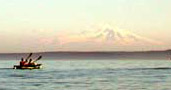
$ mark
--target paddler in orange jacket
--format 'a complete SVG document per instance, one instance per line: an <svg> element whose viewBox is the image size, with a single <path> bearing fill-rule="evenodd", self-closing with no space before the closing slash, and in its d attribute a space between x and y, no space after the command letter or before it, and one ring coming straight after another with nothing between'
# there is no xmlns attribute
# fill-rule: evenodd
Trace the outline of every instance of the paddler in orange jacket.
<svg viewBox="0 0 171 90"><path fill-rule="evenodd" d="M21 58L20 65L20 66L24 66L25 64L25 62L23 58Z"/></svg>

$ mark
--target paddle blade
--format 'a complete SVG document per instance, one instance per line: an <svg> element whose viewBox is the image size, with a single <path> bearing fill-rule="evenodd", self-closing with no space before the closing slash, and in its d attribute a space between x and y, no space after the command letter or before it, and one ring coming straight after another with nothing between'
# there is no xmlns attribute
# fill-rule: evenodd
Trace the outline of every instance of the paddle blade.
<svg viewBox="0 0 171 90"><path fill-rule="evenodd" d="M30 53L26 59L27 60L31 57L33 53Z"/></svg>
<svg viewBox="0 0 171 90"><path fill-rule="evenodd" d="M33 53L30 53L28 57L31 57Z"/></svg>
<svg viewBox="0 0 171 90"><path fill-rule="evenodd" d="M40 60L42 57L43 56L39 56L36 60Z"/></svg>
<svg viewBox="0 0 171 90"><path fill-rule="evenodd" d="M41 59L42 57L43 56L39 56L35 61L32 62L35 62Z"/></svg>

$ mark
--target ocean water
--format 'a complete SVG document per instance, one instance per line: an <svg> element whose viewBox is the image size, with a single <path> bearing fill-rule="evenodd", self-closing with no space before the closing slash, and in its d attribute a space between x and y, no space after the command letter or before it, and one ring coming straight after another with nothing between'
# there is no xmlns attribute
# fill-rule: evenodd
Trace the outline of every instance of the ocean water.
<svg viewBox="0 0 171 90"><path fill-rule="evenodd" d="M163 60L40 60L39 62L43 64L45 68L38 70L16 70L10 69L14 66L13 65L18 63L18 61L16 60L1 60L0 63L0 90L171 90L171 61Z"/></svg>

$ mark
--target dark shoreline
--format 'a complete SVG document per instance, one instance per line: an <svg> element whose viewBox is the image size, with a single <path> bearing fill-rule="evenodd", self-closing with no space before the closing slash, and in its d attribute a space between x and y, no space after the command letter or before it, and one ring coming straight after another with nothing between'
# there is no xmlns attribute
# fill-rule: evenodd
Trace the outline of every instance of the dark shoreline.
<svg viewBox="0 0 171 90"><path fill-rule="evenodd" d="M80 60L84 59L84 60L88 59L86 60L102 60L106 59L113 60L115 59L120 60L143 60L141 59L146 60L168 60L170 58L171 54L171 50L166 50L162 51L129 51L131 52L127 51L123 51L119 52L120 51L112 52L38 52L33 54L33 58L35 58L39 55L42 55L44 60L48 59L61 60L67 60L71 59ZM0 53L0 60L17 60L21 58L21 57L25 57L29 54L27 53Z"/></svg>

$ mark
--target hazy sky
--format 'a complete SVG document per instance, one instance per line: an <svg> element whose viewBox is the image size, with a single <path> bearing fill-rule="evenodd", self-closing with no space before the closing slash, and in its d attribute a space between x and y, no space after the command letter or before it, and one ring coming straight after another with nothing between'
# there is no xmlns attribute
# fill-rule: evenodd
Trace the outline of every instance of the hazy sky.
<svg viewBox="0 0 171 90"><path fill-rule="evenodd" d="M171 48L171 9L171 0L0 0L0 48L0 52L22 52L45 51L124 51L147 50L156 50L167 49Z"/></svg>

